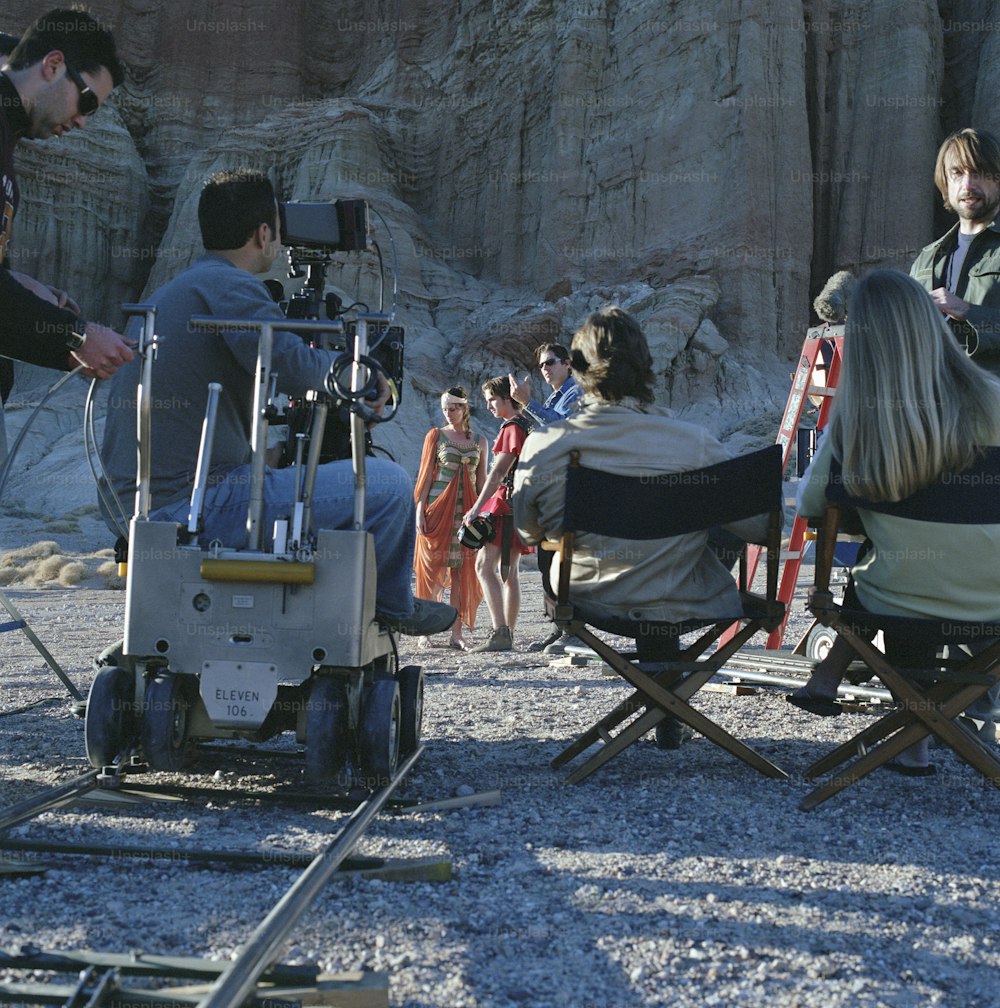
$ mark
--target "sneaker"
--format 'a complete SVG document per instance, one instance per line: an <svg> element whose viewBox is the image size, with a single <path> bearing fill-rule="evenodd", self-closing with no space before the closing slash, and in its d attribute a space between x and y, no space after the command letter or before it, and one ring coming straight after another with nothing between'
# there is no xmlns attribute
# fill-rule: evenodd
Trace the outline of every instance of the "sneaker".
<svg viewBox="0 0 1000 1008"><path fill-rule="evenodd" d="M457 610L448 604L418 598L414 598L413 612L408 617L393 617L379 614L379 618L389 626L404 635L426 637L448 630L454 623L458 615Z"/></svg>
<svg viewBox="0 0 1000 1008"><path fill-rule="evenodd" d="M483 653L488 652L513 651L512 632L508 627L503 626L493 630L489 638L483 643L469 649L469 653Z"/></svg>
<svg viewBox="0 0 1000 1008"><path fill-rule="evenodd" d="M565 654L568 646L578 647L590 650L577 636L563 633L554 641L542 649L543 653L548 654Z"/></svg>
<svg viewBox="0 0 1000 1008"><path fill-rule="evenodd" d="M694 731L686 724L673 717L668 716L659 722L655 728L655 736L657 748L664 750L676 750L693 737Z"/></svg>
<svg viewBox="0 0 1000 1008"><path fill-rule="evenodd" d="M545 651L551 645L560 640L563 635L562 631L557 626L544 640L535 642L528 646L528 651L533 652Z"/></svg>

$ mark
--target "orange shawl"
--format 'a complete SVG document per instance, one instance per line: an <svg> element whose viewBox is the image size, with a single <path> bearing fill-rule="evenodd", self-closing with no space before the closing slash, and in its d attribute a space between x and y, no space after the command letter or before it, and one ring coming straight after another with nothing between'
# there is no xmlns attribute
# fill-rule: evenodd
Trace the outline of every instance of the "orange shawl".
<svg viewBox="0 0 1000 1008"><path fill-rule="evenodd" d="M475 570L475 552L462 547L462 565L458 568L449 568L446 562L453 535L455 536L454 519L460 479L463 490L463 501L469 507L475 502L476 494L469 472L471 466L461 465L441 495L424 510L427 534L417 533L414 556L415 594L419 598L440 599L452 578L459 578L462 602L459 618L470 629L474 628L476 613L484 596ZM414 491L415 502L425 500L438 467L437 452L439 428L432 428L425 437L419 470Z"/></svg>

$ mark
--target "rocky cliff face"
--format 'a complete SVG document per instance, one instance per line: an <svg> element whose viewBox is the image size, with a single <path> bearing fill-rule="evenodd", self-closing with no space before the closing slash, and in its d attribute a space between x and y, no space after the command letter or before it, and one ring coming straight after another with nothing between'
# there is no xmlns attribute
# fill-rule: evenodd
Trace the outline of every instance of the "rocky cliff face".
<svg viewBox="0 0 1000 1008"><path fill-rule="evenodd" d="M457 380L476 390L482 377L531 365L537 342L567 338L590 309L615 299L639 316L655 349L662 398L726 435L741 428L768 439L788 388L789 361L810 322L810 300L831 272L886 263L905 265L936 231L932 157L945 130L968 122L991 127L994 34L974 30L994 6L982 0L799 0L612 3L608 1L332 3L298 7L251 1L218 5L101 0L92 9L113 26L130 70L128 82L87 132L25 153L21 160L24 197L15 242L38 260L36 272L82 292L113 322L115 305L163 282L199 253L194 210L200 181L213 169L246 163L267 169L290 198L362 196L380 213L379 238L388 255L390 230L399 264L399 316L407 328L408 382L405 410L379 437L412 470L423 431L438 418L435 392ZM355 258L332 268L329 282L351 299L376 297L375 266ZM38 3L12 0L5 27L15 31L39 12ZM62 181L55 166L77 164L83 151L99 178ZM32 494L27 473L15 492Z"/></svg>

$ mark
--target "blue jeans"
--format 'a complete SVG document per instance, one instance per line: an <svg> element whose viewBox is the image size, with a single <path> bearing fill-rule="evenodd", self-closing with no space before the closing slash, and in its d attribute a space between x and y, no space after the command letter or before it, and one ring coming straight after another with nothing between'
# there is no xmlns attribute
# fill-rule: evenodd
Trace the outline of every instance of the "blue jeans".
<svg viewBox="0 0 1000 1008"><path fill-rule="evenodd" d="M409 616L413 609L411 578L415 537L415 521L411 481L403 469L394 462L378 458L367 458L366 463L366 507L364 528L373 534L377 573L376 608L383 615L399 618ZM206 490L203 517L202 545L216 539L229 548L244 548L247 543L246 523L250 492L250 465L243 465L232 470ZM318 529L338 530L353 527L354 479L350 460L343 460L319 465L312 504L314 526ZM275 519L290 516L294 491L295 471L291 468L266 470L264 493L263 526L268 537ZM151 520L187 522L190 500L180 500L155 510L150 515Z"/></svg>

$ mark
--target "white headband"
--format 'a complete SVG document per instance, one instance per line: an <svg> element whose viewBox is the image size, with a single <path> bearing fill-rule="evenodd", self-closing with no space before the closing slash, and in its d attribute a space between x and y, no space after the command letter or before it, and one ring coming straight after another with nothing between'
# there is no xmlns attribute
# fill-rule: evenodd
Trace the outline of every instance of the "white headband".
<svg viewBox="0 0 1000 1008"><path fill-rule="evenodd" d="M447 405L467 405L469 400L454 395L448 392L446 392L441 395L441 406L443 407Z"/></svg>

